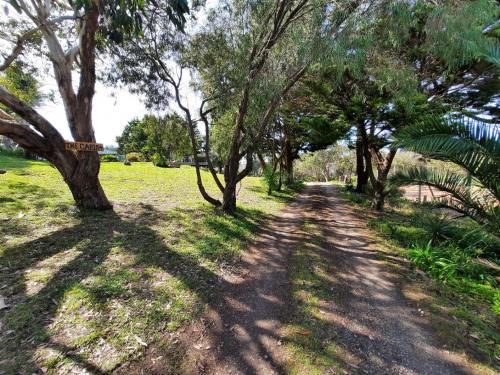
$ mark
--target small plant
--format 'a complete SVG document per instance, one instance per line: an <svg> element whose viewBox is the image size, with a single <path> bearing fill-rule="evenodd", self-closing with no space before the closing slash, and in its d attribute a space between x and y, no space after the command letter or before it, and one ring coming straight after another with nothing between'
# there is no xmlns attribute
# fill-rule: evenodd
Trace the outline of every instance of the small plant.
<svg viewBox="0 0 500 375"><path fill-rule="evenodd" d="M151 160L155 166L163 168L165 168L169 166L168 160L167 160L161 155L162 154L156 153L151 157Z"/></svg>
<svg viewBox="0 0 500 375"><path fill-rule="evenodd" d="M477 261L477 257L475 253L451 246L447 247L433 247L430 240L425 247L414 246L410 252L410 257L417 267L423 269L432 277L440 280L446 282L458 283L461 279L469 279L478 282L496 286L496 281L494 276L487 268Z"/></svg>
<svg viewBox="0 0 500 375"><path fill-rule="evenodd" d="M427 211L417 218L419 225L425 229L428 233L430 237L431 241L442 241L447 239L450 237L450 233L452 229L451 221L449 217L445 215L441 214L435 214Z"/></svg>
<svg viewBox="0 0 500 375"><path fill-rule="evenodd" d="M101 157L101 161L104 162L118 162L118 157L116 155L112 155L108 154L109 155L102 155Z"/></svg>
<svg viewBox="0 0 500 375"><path fill-rule="evenodd" d="M268 194L271 195L272 191L274 191L278 190L278 176L275 170L273 170L270 166L266 166L266 168L264 168L263 175L263 180L265 185L267 189Z"/></svg>
<svg viewBox="0 0 500 375"><path fill-rule="evenodd" d="M132 152L127 154L126 155L126 160L132 162L137 162L144 161L145 159L143 154L138 152Z"/></svg>

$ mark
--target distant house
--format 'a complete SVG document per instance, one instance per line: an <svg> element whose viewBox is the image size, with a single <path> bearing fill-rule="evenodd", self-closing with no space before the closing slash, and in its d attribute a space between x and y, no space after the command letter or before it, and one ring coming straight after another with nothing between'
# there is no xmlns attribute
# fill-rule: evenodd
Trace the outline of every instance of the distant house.
<svg viewBox="0 0 500 375"><path fill-rule="evenodd" d="M184 165L189 165L194 166L194 158L191 156L185 156L179 163L179 164ZM200 166L203 167L207 167L208 165L206 158L204 154L198 154L198 161Z"/></svg>

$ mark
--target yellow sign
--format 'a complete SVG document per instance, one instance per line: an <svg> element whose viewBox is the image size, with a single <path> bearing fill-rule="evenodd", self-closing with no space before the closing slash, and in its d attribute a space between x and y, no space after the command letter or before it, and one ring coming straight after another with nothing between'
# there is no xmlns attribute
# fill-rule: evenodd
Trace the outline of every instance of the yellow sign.
<svg viewBox="0 0 500 375"><path fill-rule="evenodd" d="M103 151L104 147L103 148L103 144L87 142L75 142L65 141L65 149L68 150L90 152Z"/></svg>

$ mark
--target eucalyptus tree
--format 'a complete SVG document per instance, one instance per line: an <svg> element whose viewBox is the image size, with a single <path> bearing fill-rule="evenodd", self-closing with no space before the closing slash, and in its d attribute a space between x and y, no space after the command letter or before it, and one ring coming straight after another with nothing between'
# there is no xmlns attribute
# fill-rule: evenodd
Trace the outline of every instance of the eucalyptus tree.
<svg viewBox="0 0 500 375"><path fill-rule="evenodd" d="M341 1L334 4L321 0L271 0L255 2L228 0L219 2L217 6L208 12L206 25L191 28L185 36L174 35L164 21L165 10L158 6L146 12L148 26L141 40L134 40L115 51L118 58L117 69L112 72L111 77L127 82L133 89L148 94L148 105L163 108L173 99L182 112L189 127L199 189L205 200L229 212L235 210L237 184L250 173L256 148L268 131L276 110L284 98L312 63L316 62L325 49L322 42L340 32L345 21L357 11L362 2ZM222 200L212 196L205 190L199 169L195 131L199 123L205 131L205 151L209 168L222 196ZM185 85L186 70L194 77L194 86L202 95L201 105L194 113L185 100ZM223 181L216 172L211 161L211 140L213 133L218 135L218 144L226 146L218 156L223 158L224 174ZM244 160L245 166L240 168Z"/></svg>
<svg viewBox="0 0 500 375"><path fill-rule="evenodd" d="M2 52L3 59L0 63L0 71L4 71L17 62L28 64L41 63L52 66L53 76L65 110L68 126L75 141L96 142L92 120L92 107L96 78L96 57L98 50L129 37L134 39L142 30L142 9L149 1L131 0L56 0L40 1L10 0L4 8L8 19L1 24ZM97 152L77 152L65 150L65 140L56 128L27 102L0 84L0 102L16 116L8 119L0 119L0 134L10 138L26 149L50 161L62 175L78 207L104 210L111 207L98 179L100 164ZM184 0L169 0L165 6L170 10L168 19L179 27L183 25L188 8ZM74 81L74 75L78 75L78 83Z"/></svg>

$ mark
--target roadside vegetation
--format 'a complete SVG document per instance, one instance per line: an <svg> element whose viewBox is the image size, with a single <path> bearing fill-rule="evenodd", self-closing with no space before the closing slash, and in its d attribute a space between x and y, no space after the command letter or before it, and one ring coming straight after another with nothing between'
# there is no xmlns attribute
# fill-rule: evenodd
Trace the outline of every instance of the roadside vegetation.
<svg viewBox="0 0 500 375"><path fill-rule="evenodd" d="M288 190L268 196L259 178L246 178L238 195L242 207L231 217L202 203L196 189L194 169L190 167L170 169L155 168L151 163L133 163L130 167L119 163L103 163L100 176L103 186L114 205L114 212L80 212L74 206L70 192L64 188L59 173L46 162L34 161L1 154L0 166L8 172L0 177L0 295L7 308L1 310L0 357L2 371L9 373L33 373L37 368L62 374L84 369L94 373L109 371L123 363L139 356L144 349L160 338L170 338L184 324L190 322L204 310L204 304L216 293L221 272L229 272L263 220L278 210L294 194Z"/></svg>
<svg viewBox="0 0 500 375"><path fill-rule="evenodd" d="M385 212L369 220L369 225L387 241L388 253L395 253L408 259L413 269L420 275L426 275L419 281L429 285L421 287L431 291L434 298L429 304L435 328L444 341L452 345L453 349L464 350L474 354L478 360L495 368L499 365L500 345L499 327L500 303L500 269L498 255L500 244L499 238L491 234L480 225L468 218L459 218L452 212L441 208L431 203L423 204L396 198ZM364 207L369 206L369 198L351 191L345 191L342 196L354 204Z"/></svg>

